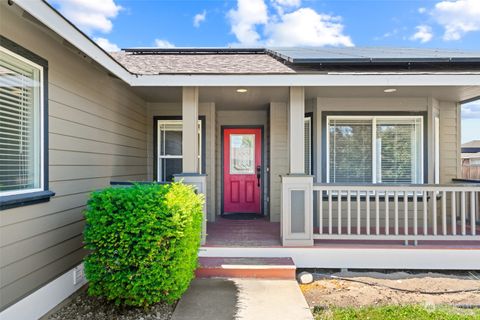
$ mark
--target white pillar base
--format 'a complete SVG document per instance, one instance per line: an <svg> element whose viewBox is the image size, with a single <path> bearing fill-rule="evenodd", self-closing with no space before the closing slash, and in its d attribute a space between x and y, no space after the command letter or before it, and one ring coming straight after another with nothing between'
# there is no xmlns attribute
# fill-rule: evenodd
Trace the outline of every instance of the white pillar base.
<svg viewBox="0 0 480 320"><path fill-rule="evenodd" d="M206 243L207 227L206 204L207 185L206 184L206 174L190 173L183 173L174 175L174 181L178 182L182 181L183 183L195 186L198 193L202 193L205 197L205 201L203 207L202 228L201 241L201 245L204 245Z"/></svg>
<svg viewBox="0 0 480 320"><path fill-rule="evenodd" d="M300 174L282 176L281 219L281 224L282 246L313 246L314 242L313 237L313 176Z"/></svg>

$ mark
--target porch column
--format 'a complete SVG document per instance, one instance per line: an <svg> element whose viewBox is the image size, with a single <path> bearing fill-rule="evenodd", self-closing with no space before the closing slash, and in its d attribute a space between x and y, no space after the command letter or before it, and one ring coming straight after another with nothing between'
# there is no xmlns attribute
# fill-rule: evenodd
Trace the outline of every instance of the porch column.
<svg viewBox="0 0 480 320"><path fill-rule="evenodd" d="M199 151L198 140L198 109L199 105L198 100L198 87L183 87L182 98L182 169L182 174L175 175L175 181L182 181L183 183L193 185L199 194L204 194L206 199L206 175L201 173L198 158ZM206 203L204 203L203 210L201 244L205 244L206 240Z"/></svg>
<svg viewBox="0 0 480 320"><path fill-rule="evenodd" d="M290 97L288 113L289 150L289 170L290 174L305 174L305 161L304 157L305 155L304 126L305 108L304 87L290 87Z"/></svg>
<svg viewBox="0 0 480 320"><path fill-rule="evenodd" d="M198 87L183 87L182 98L182 122L183 126L182 133L182 150L183 158L182 163L183 169L183 173L199 173L198 158Z"/></svg>
<svg viewBox="0 0 480 320"><path fill-rule="evenodd" d="M282 176L281 211L281 233L283 246L313 246L313 176L305 175L305 152L304 129L305 106L304 87L291 87L288 114L288 134L289 174Z"/></svg>

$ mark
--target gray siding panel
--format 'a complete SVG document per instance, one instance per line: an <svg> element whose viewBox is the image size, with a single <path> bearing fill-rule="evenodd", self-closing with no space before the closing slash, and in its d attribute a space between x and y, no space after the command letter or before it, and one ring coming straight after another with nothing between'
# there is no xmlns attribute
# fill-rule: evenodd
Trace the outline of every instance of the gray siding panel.
<svg viewBox="0 0 480 320"><path fill-rule="evenodd" d="M270 167L270 177L271 181L270 192L270 213L272 221L280 221L281 188L281 176L285 175L289 172L288 149L288 126L287 122L288 118L287 105L286 103L270 103L270 146L271 150Z"/></svg>
<svg viewBox="0 0 480 320"><path fill-rule="evenodd" d="M146 142L147 122L146 103L125 84L111 76L97 65L68 48L60 39L43 28L21 17L20 12L2 2L0 6L2 13L0 28L4 36L46 59L49 63L49 170L50 189L57 194L50 202L0 211L0 274L0 311L57 277L79 263L85 254L82 241L82 233L84 225L83 211L90 192L108 186L111 180L145 180L147 176L147 146Z"/></svg>

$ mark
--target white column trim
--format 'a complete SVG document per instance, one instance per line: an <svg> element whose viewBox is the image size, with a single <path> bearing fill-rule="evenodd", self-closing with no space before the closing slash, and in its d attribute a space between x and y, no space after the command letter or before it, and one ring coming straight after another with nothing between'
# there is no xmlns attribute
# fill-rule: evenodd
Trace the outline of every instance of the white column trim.
<svg viewBox="0 0 480 320"><path fill-rule="evenodd" d="M289 170L290 174L305 174L305 152L304 129L305 105L305 96L304 87L290 87L290 96L288 118L289 144Z"/></svg>
<svg viewBox="0 0 480 320"><path fill-rule="evenodd" d="M196 173L200 172L198 162L198 108L198 87L183 87L182 94L182 123L183 127L182 138L182 153L183 157L182 164L184 173Z"/></svg>

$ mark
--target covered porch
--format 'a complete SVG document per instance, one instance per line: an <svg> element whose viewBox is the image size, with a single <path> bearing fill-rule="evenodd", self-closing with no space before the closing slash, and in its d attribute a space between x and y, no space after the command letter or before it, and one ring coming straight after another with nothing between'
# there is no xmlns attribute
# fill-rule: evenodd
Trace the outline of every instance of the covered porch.
<svg viewBox="0 0 480 320"><path fill-rule="evenodd" d="M171 87L135 87L136 92L147 98L147 114L154 120L149 130L149 179L161 181L167 155L159 154L161 140L158 120L179 120L181 150L174 179L194 184L206 197L202 254L209 256L215 252L220 255L247 254L251 250L257 254L271 256L268 250L284 256L310 248L314 250L339 249L345 250L368 249L379 253L392 249L418 253L422 249L451 250L463 255L477 253L480 248L479 184L454 182L460 172L460 102L477 94L472 88L457 86L400 86L394 93L386 92L387 87L374 86L300 87L285 86ZM262 152L256 170L260 203L257 220L225 219L225 183L226 146L224 130L229 128L261 128ZM340 179L352 164L335 162L332 153L351 148L350 141L337 139L337 149L332 148L332 133L353 128L353 133L374 131L369 141L372 163L362 167L362 182L357 181L358 172ZM396 137L404 139L412 153L407 155L408 168L401 174L396 174L396 167L384 159L389 156L401 159L402 155L384 153L376 131L385 127L397 129ZM349 257L338 255L344 266ZM383 147L391 142L384 137ZM363 127L353 127L361 120ZM352 154L337 154L347 158Z"/></svg>

